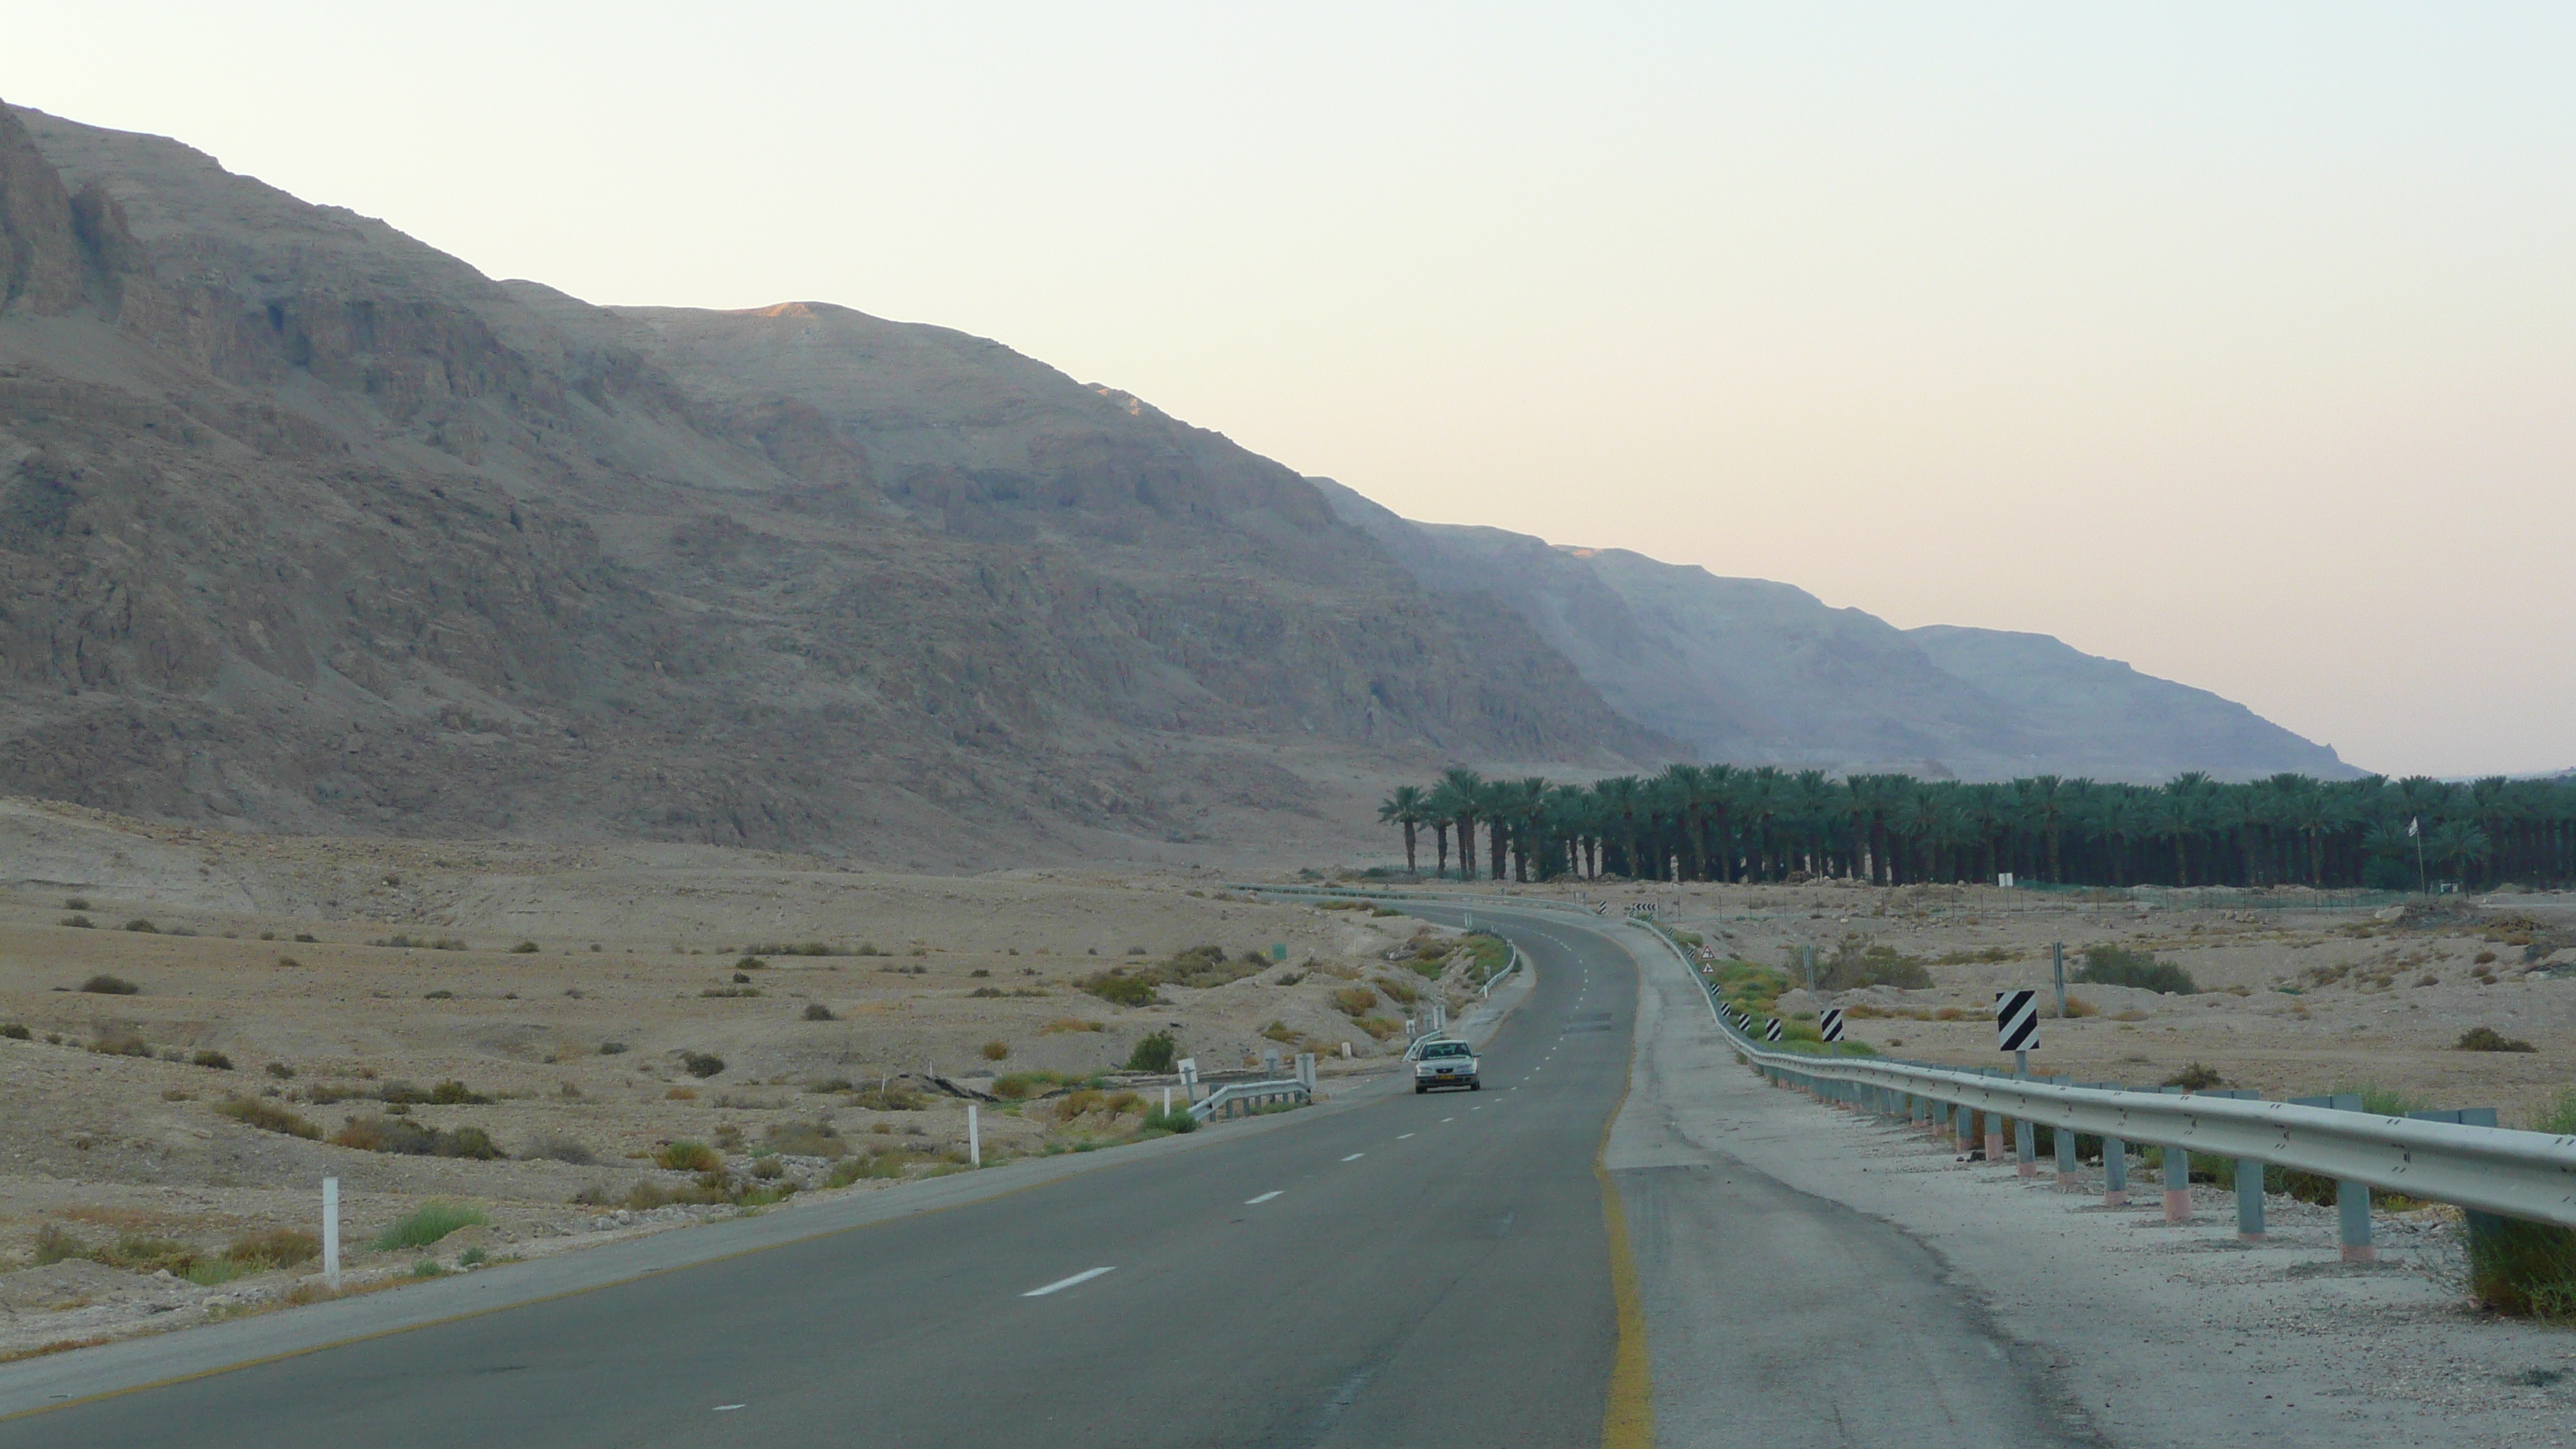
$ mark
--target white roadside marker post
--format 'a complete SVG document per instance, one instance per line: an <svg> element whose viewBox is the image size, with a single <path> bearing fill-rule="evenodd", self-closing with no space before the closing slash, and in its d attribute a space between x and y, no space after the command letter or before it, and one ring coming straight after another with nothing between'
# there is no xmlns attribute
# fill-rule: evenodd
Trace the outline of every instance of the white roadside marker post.
<svg viewBox="0 0 2576 1449"><path fill-rule="evenodd" d="M970 1166L979 1168L981 1164L980 1147L979 1104L970 1102L967 1107L967 1122L970 1158Z"/></svg>
<svg viewBox="0 0 2576 1449"><path fill-rule="evenodd" d="M325 1177L322 1186L323 1231L323 1268L327 1285L335 1291L340 1287L340 1259L338 1195L339 1184L336 1177Z"/></svg>

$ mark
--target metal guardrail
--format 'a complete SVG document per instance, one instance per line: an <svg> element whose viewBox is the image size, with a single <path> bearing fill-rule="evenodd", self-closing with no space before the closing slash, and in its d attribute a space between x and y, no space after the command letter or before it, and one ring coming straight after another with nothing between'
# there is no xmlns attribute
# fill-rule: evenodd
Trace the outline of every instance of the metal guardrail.
<svg viewBox="0 0 2576 1449"><path fill-rule="evenodd" d="M1312 1092L1304 1081L1292 1078L1243 1083L1229 1083L1216 1089L1207 1097L1191 1104L1187 1110L1200 1121L1214 1121L1220 1114L1239 1115L1257 1104L1291 1097L1311 1106Z"/></svg>
<svg viewBox="0 0 2576 1449"><path fill-rule="evenodd" d="M2392 1117L2327 1106L2022 1078L1873 1057L1824 1057L1766 1049L1724 1017L1712 985L1693 968L1713 1015L1735 1052L1767 1077L1880 1114L1939 1129L1949 1117L1966 1143L1973 1114L1986 1116L1988 1143L2001 1144L2001 1120L2047 1126L2061 1134L2103 1137L2106 1171L2132 1142L2168 1149L2167 1192L2188 1191L2187 1154L2196 1153L2322 1177L2526 1221L2576 1228L2576 1137L2407 1117ZM2016 1130L2025 1173L2033 1170L2027 1129ZM1648 928L1689 967L1689 955L1659 929ZM2072 1152L2060 1147L2060 1174L2072 1169ZM2258 1186L2252 1228L2260 1231ZM2359 1242L2368 1242L2365 1215ZM2115 1188L2125 1171L2111 1171Z"/></svg>

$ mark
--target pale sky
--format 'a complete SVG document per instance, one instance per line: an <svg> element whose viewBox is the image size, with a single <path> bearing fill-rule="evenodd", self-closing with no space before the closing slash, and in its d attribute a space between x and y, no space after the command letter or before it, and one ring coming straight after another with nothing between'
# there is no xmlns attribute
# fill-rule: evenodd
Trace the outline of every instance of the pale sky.
<svg viewBox="0 0 2576 1449"><path fill-rule="evenodd" d="M2374 770L2463 774L2576 766L2576 6L2556 5L1181 5L87 4L18 6L0 60L0 98L97 124L173 135L287 191L380 217L496 276L529 276L596 302L741 307L808 298L984 334L1426 520L1483 523L1791 583L1892 620L2034 630L2228 696Z"/></svg>

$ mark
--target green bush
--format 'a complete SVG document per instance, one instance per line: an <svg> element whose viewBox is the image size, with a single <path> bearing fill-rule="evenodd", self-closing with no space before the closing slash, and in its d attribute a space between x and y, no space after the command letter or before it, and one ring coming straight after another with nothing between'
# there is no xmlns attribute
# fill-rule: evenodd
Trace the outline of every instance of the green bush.
<svg viewBox="0 0 2576 1449"><path fill-rule="evenodd" d="M826 1005L819 1002L811 1002L803 1008L802 1019L811 1022L829 1022L837 1019L835 1013Z"/></svg>
<svg viewBox="0 0 2576 1449"><path fill-rule="evenodd" d="M191 1060L193 1065L200 1067L226 1071L234 1070L234 1065L229 1056L219 1050L201 1049L193 1054Z"/></svg>
<svg viewBox="0 0 2576 1449"><path fill-rule="evenodd" d="M476 1208L452 1202L432 1201L387 1227L371 1244L377 1251L392 1252L427 1247L466 1227L488 1224L488 1215Z"/></svg>
<svg viewBox="0 0 2576 1449"><path fill-rule="evenodd" d="M2161 1085L2181 1088L2195 1092L2223 1085L2223 1078L2217 1071L2198 1062L2192 1062L2176 1073L2164 1079Z"/></svg>
<svg viewBox="0 0 2576 1449"><path fill-rule="evenodd" d="M540 1132L529 1140L518 1155L523 1160L551 1160L574 1165L591 1165L596 1159L592 1151L576 1139L550 1132Z"/></svg>
<svg viewBox="0 0 2576 1449"><path fill-rule="evenodd" d="M774 1123L766 1130L765 1147L782 1155L839 1159L849 1151L848 1145L828 1120L819 1118L809 1123Z"/></svg>
<svg viewBox="0 0 2576 1449"><path fill-rule="evenodd" d="M130 932L157 934L159 929L148 919L138 918L127 921L123 929Z"/></svg>
<svg viewBox="0 0 2576 1449"><path fill-rule="evenodd" d="M1168 1112L1158 1108L1146 1113L1140 1128L1140 1134L1184 1134L1195 1131L1199 1125L1198 1120L1184 1107L1176 1106Z"/></svg>
<svg viewBox="0 0 2576 1449"><path fill-rule="evenodd" d="M100 973L92 976L81 984L79 991L90 994L127 995L139 994L141 988L131 981L106 973Z"/></svg>
<svg viewBox="0 0 2576 1449"><path fill-rule="evenodd" d="M2072 979L2082 983L2116 985L2163 993L2187 995L2198 993L2200 989L2185 967L2157 960L2153 955L2104 943L2084 948L2085 962Z"/></svg>
<svg viewBox="0 0 2576 1449"><path fill-rule="evenodd" d="M2498 1312L2564 1322L2576 1318L2576 1230L2512 1219L2488 1218L2470 1237L2470 1288L2480 1301Z"/></svg>
<svg viewBox="0 0 2576 1449"><path fill-rule="evenodd" d="M2514 1053L2529 1053L2537 1051L2533 1044L2525 1040L2509 1038L2489 1026L2478 1026L2463 1032L2455 1043L2454 1049L2464 1051Z"/></svg>
<svg viewBox="0 0 2576 1449"><path fill-rule="evenodd" d="M14 1022L0 1023L0 1038L25 1041L32 1039L32 1032L22 1023Z"/></svg>
<svg viewBox="0 0 2576 1449"><path fill-rule="evenodd" d="M1078 983L1080 989L1113 1004L1135 1007L1154 1005L1158 999L1155 980L1150 975L1127 975L1122 967L1092 974Z"/></svg>
<svg viewBox="0 0 2576 1449"><path fill-rule="evenodd" d="M1168 1031L1156 1031L1139 1040L1128 1058L1125 1069L1132 1072L1165 1073L1173 1071L1177 1053L1177 1044Z"/></svg>
<svg viewBox="0 0 2576 1449"><path fill-rule="evenodd" d="M523 940L509 948L510 954L535 954L540 952L542 948L536 943L531 940Z"/></svg>
<svg viewBox="0 0 2576 1449"><path fill-rule="evenodd" d="M726 1069L726 1064L722 1058L713 1054L691 1051L683 1053L683 1067L690 1075L703 1079L720 1074Z"/></svg>

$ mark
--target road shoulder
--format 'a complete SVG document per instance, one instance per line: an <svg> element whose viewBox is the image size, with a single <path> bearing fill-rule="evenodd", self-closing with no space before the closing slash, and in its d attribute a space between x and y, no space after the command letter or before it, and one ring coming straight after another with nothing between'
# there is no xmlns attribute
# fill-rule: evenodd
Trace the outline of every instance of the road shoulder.
<svg viewBox="0 0 2576 1449"><path fill-rule="evenodd" d="M1925 1137L1766 1086L1728 1051L1686 966L1658 943L1619 931L1641 974L1636 1084L1611 1141L1612 1168L1647 1179L1750 1177L1849 1215L1792 1261L1755 1261L1733 1252L1694 1271L1760 1277L1788 1301L1806 1297L1873 1224L1918 1249L1968 1319L1990 1326L1996 1354L2030 1366L2069 1436L2154 1446L2236 1442L2330 1446L2555 1444L2576 1429L2567 1334L2478 1316L2451 1289L2401 1267L2350 1269L2334 1262L2331 1246L2237 1244L2231 1218L2205 1208L2195 1222L2172 1227L2147 1208L2121 1210L1982 1163L1963 1164ZM1712 1324L1684 1290L1649 1296L1661 1398L1668 1341L1705 1355L1741 1347L1745 1324ZM1882 1373L1883 1364L1865 1361L1840 1380L1846 1389ZM1863 1307L1899 1296L1864 1281L1853 1288ZM1741 1423L1740 1415L1701 1404L1711 1423Z"/></svg>

